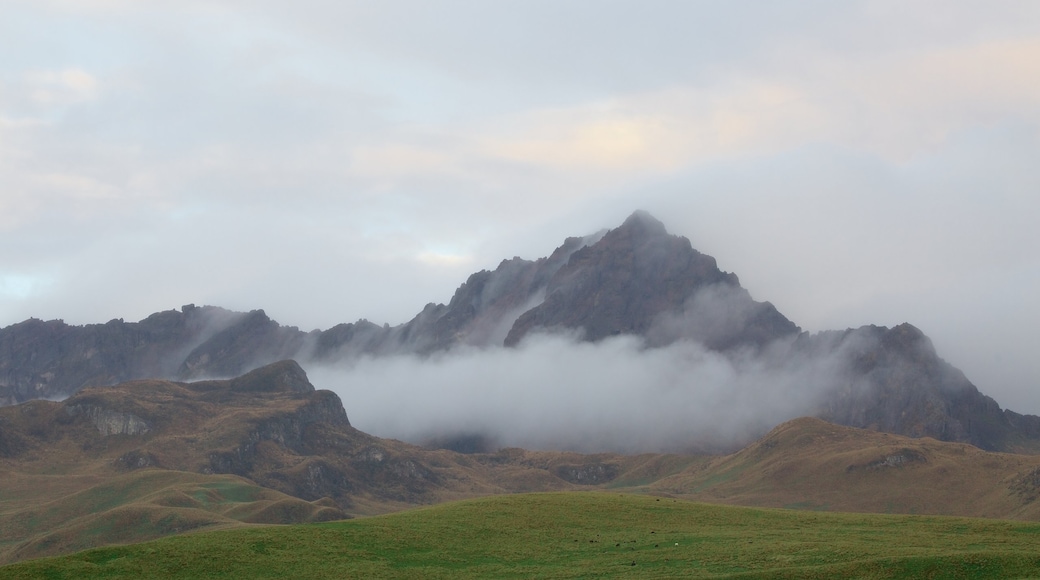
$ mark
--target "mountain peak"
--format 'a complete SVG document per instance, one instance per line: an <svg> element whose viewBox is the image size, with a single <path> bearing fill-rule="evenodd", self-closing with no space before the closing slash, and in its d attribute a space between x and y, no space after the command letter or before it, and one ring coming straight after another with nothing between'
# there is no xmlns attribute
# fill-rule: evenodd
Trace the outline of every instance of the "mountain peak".
<svg viewBox="0 0 1040 580"><path fill-rule="evenodd" d="M662 345L686 338L697 338L713 350L726 350L740 346L761 346L773 339L798 332L798 328L769 305L754 302L732 274L719 270L714 258L697 252L686 238L669 234L662 223L645 211L635 211L621 226L607 232L601 239L574 252L547 283L544 301L520 315L507 334L504 345L513 346L535 329L571 329L579 332L585 341L596 341L620 334L646 336L653 345Z"/></svg>
<svg viewBox="0 0 1040 580"><path fill-rule="evenodd" d="M644 210L636 210L616 229L630 232L644 236L666 236L668 233L663 223Z"/></svg>
<svg viewBox="0 0 1040 580"><path fill-rule="evenodd" d="M283 360L256 369L230 381L231 391L250 392L272 392L309 393L315 390L301 366L294 360Z"/></svg>

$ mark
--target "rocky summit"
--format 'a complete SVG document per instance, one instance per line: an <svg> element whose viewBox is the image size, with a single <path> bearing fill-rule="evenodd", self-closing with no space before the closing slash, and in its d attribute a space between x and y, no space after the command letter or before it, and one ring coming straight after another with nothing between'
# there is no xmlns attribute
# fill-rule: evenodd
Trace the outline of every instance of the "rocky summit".
<svg viewBox="0 0 1040 580"><path fill-rule="evenodd" d="M502 261L497 268L471 274L447 304L430 303L409 322L393 327L362 320L310 332L278 324L260 310L241 314L210 306L189 306L152 315L138 322L113 321L83 326L32 319L0 329L0 404L12 405L35 399L63 399L86 388L151 377L181 381L236 376L279 360L294 358L304 365L337 361L354 357L405 354L423 356L460 346L513 348L535 333L564 332L578 340L597 341L630 334L652 349L690 340L722 355L736 357L759 352L797 362L800 357L833 357L838 363L817 407L806 412L841 424L912 436L970 443L987 450L1040 452L1040 418L1004 410L937 354L929 339L909 323L890 328L872 326L809 335L767 302L755 301L741 285L736 275L719 269L714 259L695 250L686 238L668 234L663 224L645 212L636 212L617 228L582 237L567 238L550 256L531 261L517 257ZM146 428L127 418L84 409L83 414L115 431Z"/></svg>

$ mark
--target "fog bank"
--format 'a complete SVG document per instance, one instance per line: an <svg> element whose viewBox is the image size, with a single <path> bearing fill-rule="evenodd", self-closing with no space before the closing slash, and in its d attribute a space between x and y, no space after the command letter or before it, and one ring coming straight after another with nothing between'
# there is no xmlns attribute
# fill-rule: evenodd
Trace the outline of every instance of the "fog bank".
<svg viewBox="0 0 1040 580"><path fill-rule="evenodd" d="M314 386L335 391L341 397L353 426L374 435L421 444L429 439L481 434L497 446L588 452L644 452L724 450L741 446L783 421L815 412L824 391L843 376L843 351L828 349L827 354L810 354L793 339L775 342L758 352L747 350L728 355L707 350L697 343L686 341L648 350L637 337L621 336L594 343L580 342L569 336L543 334L530 337L515 348L461 349L426 358L411 356L364 358L332 366L312 366L307 369Z"/></svg>

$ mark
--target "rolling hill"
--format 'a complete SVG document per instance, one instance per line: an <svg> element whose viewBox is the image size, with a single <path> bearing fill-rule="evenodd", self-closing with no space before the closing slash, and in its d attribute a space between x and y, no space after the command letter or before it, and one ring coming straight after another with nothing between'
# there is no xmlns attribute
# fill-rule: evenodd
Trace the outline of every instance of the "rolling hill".
<svg viewBox="0 0 1040 580"><path fill-rule="evenodd" d="M478 496L539 491L609 490L738 505L841 511L954 515L1033 520L1040 519L1040 457L986 452L966 444L900 436L840 426L809 417L786 423L746 448L726 456L580 454L503 449L492 453L465 454L377 438L353 428L336 394L313 389L300 365L284 360L234 379L191 383L151 380L88 388L62 402L34 401L0 409L0 561L9 562L115 543L133 542L195 530L277 523L301 523L370 515Z"/></svg>
<svg viewBox="0 0 1040 580"><path fill-rule="evenodd" d="M604 578L1034 578L1040 571L1035 545L1039 527L1034 523L955 518L818 513L719 506L633 495L585 492L511 495L462 501L385 516L324 524L252 528L193 534L139 545L102 548L68 556L0 567L0 575L6 578L334 578Z"/></svg>
<svg viewBox="0 0 1040 580"><path fill-rule="evenodd" d="M740 505L851 512L947 515L1040 520L1040 456L985 452L969 444L944 442L929 438L912 438L836 425L813 418L801 418L779 426L766 436L738 452L691 467L675 475L664 477L645 487L647 491L703 501Z"/></svg>

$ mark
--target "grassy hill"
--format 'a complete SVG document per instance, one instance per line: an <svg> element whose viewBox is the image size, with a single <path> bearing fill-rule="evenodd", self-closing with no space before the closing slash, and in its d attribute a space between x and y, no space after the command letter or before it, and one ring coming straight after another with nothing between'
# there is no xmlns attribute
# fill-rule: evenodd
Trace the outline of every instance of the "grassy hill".
<svg viewBox="0 0 1040 580"><path fill-rule="evenodd" d="M836 425L812 418L802 418L780 425L764 437L736 453L690 467L675 475L663 477L643 487L645 491L704 501L753 506L859 512L948 515L1038 520L1040 511L1040 456L986 452L965 443L942 442L929 438L917 439Z"/></svg>
<svg viewBox="0 0 1040 580"><path fill-rule="evenodd" d="M242 527L258 523L294 524L373 515L463 499L500 494L598 489L737 505L851 512L920 514L1040 520L1040 456L989 453L966 444L917 439L834 425L817 419L800 419L783 424L747 448L727 456L583 454L506 449L491 453L462 454L443 449L433 450L370 436L351 427L339 399L328 391L315 391L298 365L288 360L232 380L191 383L140 381L111 387L85 389L64 402L37 401L0 409L0 564L113 544L136 542L203 529Z"/></svg>
<svg viewBox="0 0 1040 580"><path fill-rule="evenodd" d="M137 545L96 549L72 555L20 563L0 568L3 578L258 578L291 577L322 578L372 577L387 578L565 578L594 577L665 578L728 577L751 578L919 578L930 577L999 578L1040 576L1040 556L1036 550L1040 524L963 518L827 513L711 505L664 498L603 492L570 492L500 496L462 501L388 515L333 523L259 527L190 534Z"/></svg>
<svg viewBox="0 0 1040 580"><path fill-rule="evenodd" d="M268 489L240 477L228 475L205 475L181 472L148 470L115 475L99 474L29 475L0 471L3 482L0 505L0 562L67 553L105 544L139 542L198 529L227 527L251 523L271 523L325 521L346 518L346 514L330 501L309 502Z"/></svg>

